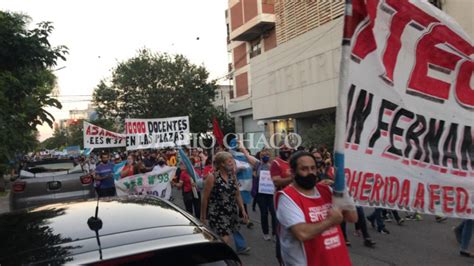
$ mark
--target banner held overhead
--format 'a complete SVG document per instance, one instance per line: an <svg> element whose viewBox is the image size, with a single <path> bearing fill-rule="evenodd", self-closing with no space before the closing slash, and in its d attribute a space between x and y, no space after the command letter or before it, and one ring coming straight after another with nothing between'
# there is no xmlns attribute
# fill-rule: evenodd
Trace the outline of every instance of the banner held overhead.
<svg viewBox="0 0 474 266"><path fill-rule="evenodd" d="M83 140L84 148L90 148L88 149L99 148L106 148L121 147L125 147L126 143L125 142L125 135L113 132L92 124L84 120L83 125L83 136L84 136Z"/></svg>
<svg viewBox="0 0 474 266"><path fill-rule="evenodd" d="M182 117L176 117L157 119L125 119L126 141L127 150L146 149L153 148L155 149L168 147L172 147L190 144L189 116L184 116Z"/></svg>
<svg viewBox="0 0 474 266"><path fill-rule="evenodd" d="M426 1L417 0L407 1L392 0L378 1L353 0L346 15L343 46L343 68L339 94L336 146L336 159L344 164L338 163L338 177L341 176L358 205L403 210L430 214L473 219L474 197L474 91L473 87L474 49L472 40L454 20Z"/></svg>

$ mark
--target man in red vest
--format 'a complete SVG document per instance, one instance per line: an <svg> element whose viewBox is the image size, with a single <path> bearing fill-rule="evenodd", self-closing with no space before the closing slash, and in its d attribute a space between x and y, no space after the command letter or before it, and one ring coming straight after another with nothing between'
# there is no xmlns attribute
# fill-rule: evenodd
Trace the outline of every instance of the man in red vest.
<svg viewBox="0 0 474 266"><path fill-rule="evenodd" d="M353 223L357 221L357 214L354 207L349 210L340 210L332 205L332 188L322 183L316 184L317 180L316 173L317 169L315 158L309 152L296 152L290 159L290 169L294 176L293 183L277 193L276 197L277 217L280 224L279 234L281 245L282 260L284 265L311 265L340 266L351 265L349 256L339 224L344 220ZM344 197L348 197L347 192Z"/></svg>

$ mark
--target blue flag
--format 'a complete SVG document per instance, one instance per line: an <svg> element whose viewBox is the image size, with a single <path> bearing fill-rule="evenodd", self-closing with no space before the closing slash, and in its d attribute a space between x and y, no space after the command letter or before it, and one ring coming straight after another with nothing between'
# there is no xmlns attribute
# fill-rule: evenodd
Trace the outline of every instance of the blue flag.
<svg viewBox="0 0 474 266"><path fill-rule="evenodd" d="M198 187L198 188L202 189L203 185L203 181L202 180L196 172L190 160L185 153L181 148L178 148L179 155L180 159L180 162L183 162L187 170L187 171L192 178L194 182Z"/></svg>
<svg viewBox="0 0 474 266"><path fill-rule="evenodd" d="M113 175L114 180L119 180L120 178L120 174L127 162L128 161L123 161L119 163L114 165L113 172L114 172Z"/></svg>

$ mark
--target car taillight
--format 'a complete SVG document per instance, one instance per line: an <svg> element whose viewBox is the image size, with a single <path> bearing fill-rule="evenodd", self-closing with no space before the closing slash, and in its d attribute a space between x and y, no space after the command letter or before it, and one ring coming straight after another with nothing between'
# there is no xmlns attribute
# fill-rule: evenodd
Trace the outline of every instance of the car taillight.
<svg viewBox="0 0 474 266"><path fill-rule="evenodd" d="M11 187L13 187L13 191L16 192L23 192L25 190L26 186L26 182L22 182L18 181L19 182L14 182L13 186Z"/></svg>
<svg viewBox="0 0 474 266"><path fill-rule="evenodd" d="M82 184L86 185L87 184L91 184L93 180L93 179L91 175L84 175L86 176L81 176L80 179Z"/></svg>

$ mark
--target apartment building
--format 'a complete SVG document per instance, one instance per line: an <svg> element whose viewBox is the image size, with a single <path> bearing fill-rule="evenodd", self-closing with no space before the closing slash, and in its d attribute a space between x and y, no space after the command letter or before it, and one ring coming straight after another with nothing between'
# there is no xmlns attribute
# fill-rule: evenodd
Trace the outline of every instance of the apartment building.
<svg viewBox="0 0 474 266"><path fill-rule="evenodd" d="M231 85L217 85L216 93L215 97L212 102L213 105L219 109L224 112L228 112L228 106L232 97L233 93L233 90Z"/></svg>
<svg viewBox="0 0 474 266"><path fill-rule="evenodd" d="M262 134L270 135L274 133L285 134L293 132L302 134L316 122L321 114L334 114L338 97L337 93L341 52L340 48L343 26L344 0L325 1L319 0L229 0L229 9L225 12L228 30L228 50L231 57L229 68L234 84L234 96L229 105L229 112L235 119L237 132ZM430 0L430 2L453 17L466 31L472 38L474 27L472 12L474 8L474 0ZM275 142L282 141L277 138Z"/></svg>

